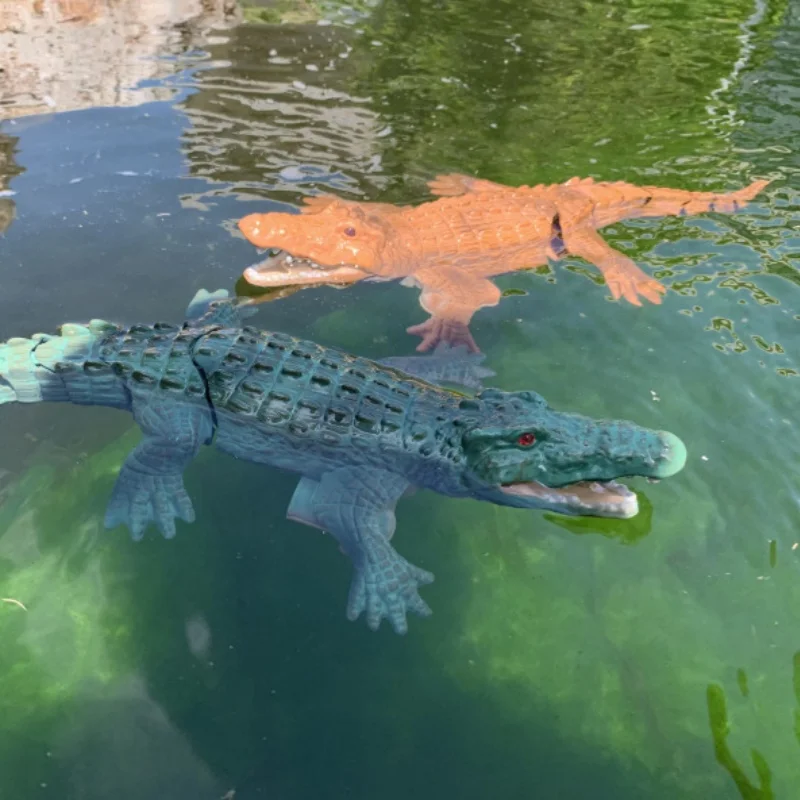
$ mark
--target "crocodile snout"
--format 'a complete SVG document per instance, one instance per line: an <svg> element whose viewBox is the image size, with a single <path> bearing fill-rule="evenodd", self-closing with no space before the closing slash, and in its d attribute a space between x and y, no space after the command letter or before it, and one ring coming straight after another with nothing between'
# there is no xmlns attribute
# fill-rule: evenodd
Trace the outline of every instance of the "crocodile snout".
<svg viewBox="0 0 800 800"><path fill-rule="evenodd" d="M685 444L675 435L666 431L659 431L659 437L663 447L662 453L655 460L655 465L651 476L658 479L671 477L682 470L685 465L687 457L687 450Z"/></svg>

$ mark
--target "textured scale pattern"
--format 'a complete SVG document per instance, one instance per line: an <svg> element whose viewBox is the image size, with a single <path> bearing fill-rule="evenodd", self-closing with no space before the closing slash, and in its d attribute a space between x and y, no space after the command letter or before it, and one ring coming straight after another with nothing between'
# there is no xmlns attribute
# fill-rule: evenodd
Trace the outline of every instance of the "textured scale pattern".
<svg viewBox="0 0 800 800"><path fill-rule="evenodd" d="M109 364L100 354L99 340L118 332L120 327L101 320L92 320L89 325L65 324L61 329L61 335L36 334L30 338L13 338L0 347L0 402L66 402L89 405L103 405L122 408L128 408L128 397Z"/></svg>
<svg viewBox="0 0 800 800"><path fill-rule="evenodd" d="M411 488L426 488L451 497L468 497L525 508L548 508L570 513L630 514L630 492L626 508L595 497L590 507L577 495L551 488L582 479L609 480L624 474L665 475L681 469L686 450L676 437L623 422L601 422L552 410L536 393L486 390L473 397L439 387L392 367L279 333L266 332L240 324L251 310L227 299L226 292L199 292L190 305L184 326L161 323L123 328L97 319L86 325L64 324L59 337L41 334L0 344L0 403L51 401L110 406L130 411L143 437L121 465L105 515L106 528L125 525L138 540L153 523L168 540L177 534L176 520L191 523L196 516L182 474L205 444L237 458L289 470L301 475L286 515L291 519L330 532L354 566L347 608L348 619L363 615L372 630L386 618L397 633L406 633L408 612L427 617L432 612L418 593L434 576L403 559L390 543L396 527L395 505ZM530 451L517 445L523 431L535 431L543 446ZM503 490L504 476L535 488L511 494Z"/></svg>
<svg viewBox="0 0 800 800"><path fill-rule="evenodd" d="M152 326L136 325L114 334L103 341L99 348L100 357L109 364L114 374L128 381L131 387L145 391L162 391L169 395L185 397L202 403L206 402L206 386L192 359L193 347L200 333L191 329L181 329L177 326L166 323L157 323Z"/></svg>
<svg viewBox="0 0 800 800"><path fill-rule="evenodd" d="M444 421L458 414L460 396L369 360L349 355L280 333L265 333L252 328L238 330L220 329L207 333L196 341L193 352L195 361L206 372L211 401L217 411L227 411L246 424L283 432L297 439L311 438L329 446L363 443L364 447L379 446L383 451L405 452L434 451L434 444L428 441L428 428L415 423L416 419L432 413ZM436 452L449 456L446 440L443 436L436 444Z"/></svg>
<svg viewBox="0 0 800 800"><path fill-rule="evenodd" d="M572 254L594 264L602 273L613 298L641 306L641 298L658 305L666 288L639 268L631 259L609 246L596 230L628 218L739 211L769 183L761 180L733 193L697 192L617 182L610 183L574 178L563 184L511 187L462 175L440 175L428 183L432 193L440 198L414 207L346 201L326 196L310 199L299 215L280 213L250 214L238 222L242 233L259 248L280 248L285 255L246 270L243 277L253 284L265 286L299 286L352 283L368 277L399 278L421 288L420 304L431 315L428 321L407 330L423 339L417 350L428 351L444 342L479 352L467 326L478 309L498 304L501 294L488 278L521 269L531 269ZM298 261L287 261L285 253Z"/></svg>
<svg viewBox="0 0 800 800"><path fill-rule="evenodd" d="M517 250L523 250L532 255L539 251L543 254L552 234L553 220L558 212L557 205L536 193L508 190L455 198L444 198L437 202L421 205L408 212L402 223L418 232L408 246L419 260L456 264L476 276L497 274L497 267L489 264L494 257L513 260Z"/></svg>

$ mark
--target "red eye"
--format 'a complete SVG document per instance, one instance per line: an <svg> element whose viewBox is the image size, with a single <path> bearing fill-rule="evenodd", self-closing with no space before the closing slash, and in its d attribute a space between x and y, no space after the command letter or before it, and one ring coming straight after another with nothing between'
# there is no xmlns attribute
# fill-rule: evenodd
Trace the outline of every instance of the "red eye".
<svg viewBox="0 0 800 800"><path fill-rule="evenodd" d="M532 446L536 442L536 438L534 434L530 432L526 432L519 436L518 440L518 444L523 447L528 447Z"/></svg>
<svg viewBox="0 0 800 800"><path fill-rule="evenodd" d="M345 229L344 230L344 234L349 237L353 237L356 235L356 231L354 227L349 227Z"/></svg>

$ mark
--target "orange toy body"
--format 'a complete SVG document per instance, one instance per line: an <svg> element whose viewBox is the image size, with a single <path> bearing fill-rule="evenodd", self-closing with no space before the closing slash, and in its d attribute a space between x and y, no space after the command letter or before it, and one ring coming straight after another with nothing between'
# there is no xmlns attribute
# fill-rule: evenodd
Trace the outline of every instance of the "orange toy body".
<svg viewBox="0 0 800 800"><path fill-rule="evenodd" d="M443 340L478 351L467 326L477 309L499 303L500 292L489 278L520 269L533 268L567 255L578 256L600 268L614 299L624 298L634 305L641 305L640 297L657 304L666 289L626 256L610 247L596 231L600 228L629 218L696 214L708 211L732 212L741 208L768 184L764 179L734 193L696 192L574 178L563 184L516 188L455 174L439 176L427 185L439 199L413 207L347 201L325 195L308 199L300 215L279 213L248 215L238 225L248 240L258 247L279 249L281 253L244 272L247 282L262 286L349 284L366 278L405 279L421 288L420 304L431 316L429 320L407 330L424 338L418 349L429 350Z"/></svg>

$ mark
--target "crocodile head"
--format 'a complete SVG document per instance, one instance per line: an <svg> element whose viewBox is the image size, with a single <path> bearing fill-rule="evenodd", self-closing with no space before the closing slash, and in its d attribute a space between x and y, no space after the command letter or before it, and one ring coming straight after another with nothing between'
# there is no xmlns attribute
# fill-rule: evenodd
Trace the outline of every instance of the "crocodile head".
<svg viewBox="0 0 800 800"><path fill-rule="evenodd" d="M356 204L325 196L307 199L301 214L273 213L247 215L237 225L248 241L260 248L268 248L275 251L271 257L246 269L243 276L247 282L259 286L326 284L339 285L352 283L380 272L384 259L387 235L385 224L376 215L368 213Z"/></svg>
<svg viewBox="0 0 800 800"><path fill-rule="evenodd" d="M462 444L466 465L465 479L471 494L497 504L550 510L565 514L627 518L638 513L637 495L618 479L640 476L655 479L670 477L682 469L686 459L686 448L680 439L671 433L647 429L625 421L599 421L575 414L558 412L550 408L543 398L532 392L507 393L490 389L479 394L474 401L482 410L475 424L465 423Z"/></svg>

